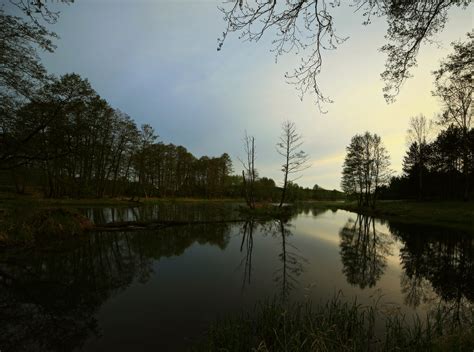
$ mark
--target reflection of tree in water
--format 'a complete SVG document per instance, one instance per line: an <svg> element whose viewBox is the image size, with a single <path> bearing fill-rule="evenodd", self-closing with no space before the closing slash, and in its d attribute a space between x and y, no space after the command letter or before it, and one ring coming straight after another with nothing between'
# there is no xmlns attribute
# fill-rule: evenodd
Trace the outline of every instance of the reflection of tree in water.
<svg viewBox="0 0 474 352"><path fill-rule="evenodd" d="M422 303L435 303L442 304L450 313L454 319L460 319L461 315L471 309L474 301L474 245L474 239L471 234L465 234L444 228L390 223L390 230L402 243L400 254L401 263L404 270L401 281L402 291L405 296L405 304L416 307ZM436 294L434 298L432 293Z"/></svg>
<svg viewBox="0 0 474 352"><path fill-rule="evenodd" d="M418 306L423 302L426 302L433 298L430 295L432 291L429 283L424 277L417 274L413 275L409 275L405 272L403 272L401 278L401 289L404 296L404 303L409 306L416 308Z"/></svg>
<svg viewBox="0 0 474 352"><path fill-rule="evenodd" d="M57 246L53 248L22 251L6 251L0 254L0 320L2 324L0 331L0 345L2 350L29 351L67 351L80 348L88 337L99 334L99 329L94 316L100 306L112 296L128 287L134 280L147 281L151 275L153 261L163 257L178 255L195 242L213 244L225 249L229 236L229 226L224 224L216 226L212 225L174 227L152 232L125 233L121 232L95 234L72 246L70 242L67 248Z"/></svg>
<svg viewBox="0 0 474 352"><path fill-rule="evenodd" d="M243 275L242 289L244 289L246 284L250 284L251 280L252 264L253 240L253 232L256 225L255 220L248 220L243 224L241 229L242 239L240 250L241 253L244 252L244 256L240 264L240 267L244 266Z"/></svg>
<svg viewBox="0 0 474 352"><path fill-rule="evenodd" d="M299 254L299 250L287 239L292 235L289 224L281 220L278 220L273 223L273 236L281 238L281 253L278 255L282 265L275 272L275 277L274 279L277 284L281 285L281 297L282 301L287 301L289 297L290 292L294 289L298 282L298 278L303 271L304 270L303 263L307 261L304 257Z"/></svg>
<svg viewBox="0 0 474 352"><path fill-rule="evenodd" d="M390 246L392 243L388 235L376 230L374 219L368 216L358 215L356 220L349 219L345 226L340 231L340 250L341 260L343 264L343 271L346 276L348 282L352 285L357 285L361 288L369 287L373 287L382 275L386 266L386 258L390 253Z"/></svg>
<svg viewBox="0 0 474 352"><path fill-rule="evenodd" d="M243 280L242 289L251 282L252 266L253 238L254 231L258 227L263 234L270 234L274 237L279 238L281 242L281 250L278 257L282 265L275 271L274 280L281 289L279 296L283 301L287 301L290 293L295 287L298 281L298 276L303 272L303 263L308 261L299 254L299 250L287 240L292 235L288 223L282 220L278 220L266 222L258 222L255 220L247 220L242 226L241 231L242 239L240 249L244 254L239 266L243 269Z"/></svg>
<svg viewBox="0 0 474 352"><path fill-rule="evenodd" d="M294 212L294 217L295 217L300 214L308 215L310 214L314 217L316 217L330 211L329 209L325 208L317 207L315 206L310 203L299 203L296 208ZM334 208L333 212L337 211Z"/></svg>
<svg viewBox="0 0 474 352"><path fill-rule="evenodd" d="M235 205L231 204L205 203L201 204L197 204L193 202L185 203L180 203L164 202L151 205L136 207L97 208L92 208L83 210L86 216L91 219L96 223L101 224L109 222L130 221L168 220L183 221L229 220L234 219L239 214L235 212Z"/></svg>

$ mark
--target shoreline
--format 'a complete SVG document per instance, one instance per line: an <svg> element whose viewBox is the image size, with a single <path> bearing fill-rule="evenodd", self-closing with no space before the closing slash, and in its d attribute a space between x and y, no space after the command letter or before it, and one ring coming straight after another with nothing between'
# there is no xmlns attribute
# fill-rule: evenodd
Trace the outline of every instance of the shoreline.
<svg viewBox="0 0 474 352"><path fill-rule="evenodd" d="M455 230L462 230L474 233L474 202L450 201L421 201L423 202L408 200L391 200L389 201L379 201L376 208L366 207L358 207L355 202L322 201L306 202L306 204L311 204L319 208L338 209L344 210L381 219L409 224L427 225L438 226Z"/></svg>
<svg viewBox="0 0 474 352"><path fill-rule="evenodd" d="M424 224L467 231L474 233L474 202L450 201L423 201L401 200L379 201L376 208L366 207L358 207L356 202L311 200L296 202L296 206L301 205L310 206L322 209L343 210L387 220L411 224ZM72 198L52 199L29 196L17 196L3 193L0 197L0 219L3 213L20 208L26 209L47 208L58 208L62 207L69 208L94 207L138 207L156 204L177 203L216 204L227 204L231 203L244 204L244 200L237 198L192 198L188 197L160 198L142 198L138 201L125 198L86 198L76 199Z"/></svg>

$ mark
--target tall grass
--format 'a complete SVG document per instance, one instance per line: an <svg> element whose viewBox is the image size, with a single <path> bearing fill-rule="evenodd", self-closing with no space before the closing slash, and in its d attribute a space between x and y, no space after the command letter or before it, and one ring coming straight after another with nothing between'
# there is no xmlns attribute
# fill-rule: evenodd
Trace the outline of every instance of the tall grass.
<svg viewBox="0 0 474 352"><path fill-rule="evenodd" d="M356 301L344 302L339 294L332 299L323 305L314 305L309 302L282 305L275 300L258 303L253 312L245 312L237 316L218 321L211 326L205 340L195 347L194 351L256 351L260 352L275 351L328 351L472 351L474 347L474 313L470 306L468 314L464 314L461 320L450 319L445 308L439 306L424 319L415 316L412 320L398 312L388 314L376 304L369 306L363 306Z"/></svg>
<svg viewBox="0 0 474 352"><path fill-rule="evenodd" d="M59 208L20 208L16 209L6 209L0 216L0 246L17 245L31 244L43 241L52 240L69 239L75 236L81 235L92 226L91 222L79 213L71 209Z"/></svg>

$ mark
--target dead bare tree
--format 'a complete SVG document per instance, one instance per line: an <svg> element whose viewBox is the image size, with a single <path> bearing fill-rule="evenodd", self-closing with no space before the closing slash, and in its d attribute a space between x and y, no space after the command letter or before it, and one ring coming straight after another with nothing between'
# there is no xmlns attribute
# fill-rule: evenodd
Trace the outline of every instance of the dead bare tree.
<svg viewBox="0 0 474 352"><path fill-rule="evenodd" d="M245 160L239 159L244 169L242 171L243 183L245 199L247 204L251 209L255 208L255 183L257 179L258 175L255 166L255 137L248 135L246 131L243 140L244 144Z"/></svg>
<svg viewBox="0 0 474 352"><path fill-rule="evenodd" d="M309 157L303 150L300 149L303 143L301 135L297 133L295 124L289 120L282 123L282 132L276 147L278 154L285 158L281 169L284 175L282 195L279 206L281 208L284 202L289 182L293 182L299 177L291 179L289 177L306 169L310 166L307 164Z"/></svg>

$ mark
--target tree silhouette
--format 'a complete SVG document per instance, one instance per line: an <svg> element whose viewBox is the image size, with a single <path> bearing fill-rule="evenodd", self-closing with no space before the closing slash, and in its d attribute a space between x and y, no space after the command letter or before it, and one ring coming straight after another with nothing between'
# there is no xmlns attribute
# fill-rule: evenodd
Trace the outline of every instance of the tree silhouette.
<svg viewBox="0 0 474 352"><path fill-rule="evenodd" d="M9 2L15 6L20 10L39 28L45 29L43 23L52 24L56 23L59 17L60 12L51 9L51 1L48 5L48 0L9 0ZM58 0L57 3L70 4L74 2L74 0Z"/></svg>
<svg viewBox="0 0 474 352"><path fill-rule="evenodd" d="M351 139L351 143L347 148L347 153L344 161L341 184L342 188L346 193L357 197L359 206L363 205L375 207L378 194L380 187L388 183L390 178L391 172L389 168L390 163L388 154L380 138L377 134L372 134L367 132L362 135L356 135Z"/></svg>
<svg viewBox="0 0 474 352"><path fill-rule="evenodd" d="M390 230L403 244L400 250L401 263L404 271L401 284L406 303L416 307L422 303L429 303L430 297L429 292L433 290L439 300L444 304L453 308L458 316L462 313L463 302L474 302L474 291L470 283L474 278L474 255L472 239L470 234L436 227L389 223Z"/></svg>
<svg viewBox="0 0 474 352"><path fill-rule="evenodd" d="M466 199L466 173L465 165L468 165L468 183L473 182L474 170L473 158L474 154L474 128L469 130L465 138L461 129L455 125L449 125L446 129L442 130L431 143L426 143L421 147L415 142L410 145L403 162L403 173L401 177L391 178L390 186L384 189L381 196L387 199L395 199L418 198L420 193L419 176L420 169L423 174L423 195L425 199ZM420 159L420 152L423 156L423 160ZM465 162L467 147L467 163Z"/></svg>
<svg viewBox="0 0 474 352"><path fill-rule="evenodd" d="M324 95L318 83L317 77L323 67L323 51L335 49L347 39L336 34L335 25L335 18L332 13L334 8L341 5L341 1L317 0L298 0L279 3L274 0L234 0L226 2L220 9L224 16L227 26L218 43L219 51L229 33L239 32L242 39L252 41L259 41L267 31L275 34L273 50L277 57L286 53L293 52L305 55L300 66L295 69L293 73L286 74L286 78L297 87L302 97L309 89L314 92L316 102L321 110L321 105L332 100ZM403 83L410 75L410 71L416 64L416 58L422 43L430 40L446 23L449 9L453 7L468 8L470 1L464 0L428 0L406 1L384 0L351 0L348 5L362 13L364 25L370 24L372 17L385 17L388 23L387 36L388 42L380 49L388 55L385 71L381 75L385 82L384 95L387 101L393 101Z"/></svg>
<svg viewBox="0 0 474 352"><path fill-rule="evenodd" d="M339 231L340 239L340 250L341 260L343 264L343 272L346 276L348 282L352 285L357 285L362 289L375 286L385 270L386 265L386 258L390 253L390 249L391 241L387 234L382 233L375 228L375 222L374 218L362 215L358 215L355 221L350 219L344 227Z"/></svg>
<svg viewBox="0 0 474 352"><path fill-rule="evenodd" d="M304 151L299 148L302 146L302 136L296 132L296 127L294 123L289 121L282 122L282 130L281 135L277 144L277 152L284 158L284 162L282 166L282 171L284 175L282 194L279 206L281 208L285 201L285 197L287 192L288 184L294 182L297 178L290 179L289 177L300 172L309 167L307 164L308 160L308 156Z"/></svg>
<svg viewBox="0 0 474 352"><path fill-rule="evenodd" d="M240 252L243 252L245 248L245 255L240 264L241 267L244 263L244 268L242 285L242 289L244 289L246 284L250 285L251 281L252 269L252 257L254 240L253 239L253 234L256 224L254 220L245 221L241 228L242 240L240 248Z"/></svg>
<svg viewBox="0 0 474 352"><path fill-rule="evenodd" d="M425 116L421 114L422 115L411 117L409 123L408 135L408 139L411 143L410 150L413 148L416 153L416 162L418 177L418 197L421 199L423 196L423 174L426 167L426 160L428 159L428 155L426 152L426 146L428 142L429 132L430 126Z"/></svg>
<svg viewBox="0 0 474 352"><path fill-rule="evenodd" d="M243 139L245 156L244 160L240 160L243 167L242 176L244 191L245 198L247 205L251 208L255 208L255 183L257 182L258 174L255 165L256 154L255 150L255 137L248 135L246 131Z"/></svg>
<svg viewBox="0 0 474 352"><path fill-rule="evenodd" d="M281 239L281 251L278 256L282 266L276 270L274 280L281 287L280 298L284 303L288 301L290 293L296 286L298 282L298 278L304 270L304 264L307 260L299 253L299 251L288 239L292 234L288 223L282 220L275 220L273 224L273 236Z"/></svg>
<svg viewBox="0 0 474 352"><path fill-rule="evenodd" d="M463 162L464 186L464 200L468 200L469 196L469 175L470 163L472 158L469 154L469 139L468 135L473 123L472 114L472 97L474 90L474 86L472 78L472 72L474 72L474 32L467 34L468 39L464 42L457 42L453 43L454 54L448 55L447 59L442 62L439 69L434 72L435 78L435 89L433 94L441 99L444 109L442 116L442 122L449 125L454 125L460 129L462 133L462 140L463 148L462 152Z"/></svg>

